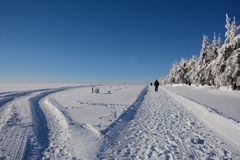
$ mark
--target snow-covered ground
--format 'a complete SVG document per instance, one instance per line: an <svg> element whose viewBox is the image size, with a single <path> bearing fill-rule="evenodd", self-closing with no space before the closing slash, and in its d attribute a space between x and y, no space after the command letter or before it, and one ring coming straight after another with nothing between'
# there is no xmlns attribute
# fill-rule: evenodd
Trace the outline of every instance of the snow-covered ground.
<svg viewBox="0 0 240 160"><path fill-rule="evenodd" d="M0 159L239 159L240 138L240 126L236 115L239 115L239 92L223 91L207 88L202 89L184 86L165 86L160 88L159 92L155 92L152 87L148 87L139 85L106 85L93 87L101 89L99 94L91 93L92 87L88 85L53 85L48 85L27 87L21 86L10 88L2 84L1 88L6 88L0 91Z"/></svg>
<svg viewBox="0 0 240 160"><path fill-rule="evenodd" d="M91 87L78 88L54 94L42 100L42 103L44 107L44 112L49 115L49 119L54 125L49 127L50 129L50 144L45 154L47 158L49 157L57 159L62 158L92 159L96 159L96 154L98 151L99 145L102 140L102 132L108 129L109 126L137 99L139 94L144 87L145 86L129 86L104 86L96 87L100 89L100 94L91 94L92 90ZM57 118L57 120L53 121Z"/></svg>
<svg viewBox="0 0 240 160"><path fill-rule="evenodd" d="M185 85L178 85L174 86L166 85L168 86L163 86L167 89L182 96L187 97L187 98L200 104L211 108L223 116L240 122L240 92L238 91L221 90L207 87L193 87Z"/></svg>
<svg viewBox="0 0 240 160"><path fill-rule="evenodd" d="M6 92L20 91L35 90L46 88L54 88L68 86L77 86L80 84L71 84L55 83L1 83L0 81L0 94Z"/></svg>
<svg viewBox="0 0 240 160"><path fill-rule="evenodd" d="M122 133L114 137L109 138L111 145L106 147L106 145L103 146L103 152L101 152L99 156L109 159L186 159L237 159L238 155L231 146L226 144L211 131L197 120L189 110L174 100L168 93L161 89L159 92L154 92L151 87L140 106L135 118L121 131Z"/></svg>
<svg viewBox="0 0 240 160"><path fill-rule="evenodd" d="M126 110L137 98L144 86L114 85L116 86L99 86L94 88L100 88L100 94L91 94L91 88L87 85L75 85L75 87L65 87L68 85L63 85L64 87L49 84L40 86L32 84L25 88L20 84L18 87L3 85L4 91L0 93L0 153L0 159L45 159L49 158L54 159L95 159L99 144L102 139L102 133Z"/></svg>

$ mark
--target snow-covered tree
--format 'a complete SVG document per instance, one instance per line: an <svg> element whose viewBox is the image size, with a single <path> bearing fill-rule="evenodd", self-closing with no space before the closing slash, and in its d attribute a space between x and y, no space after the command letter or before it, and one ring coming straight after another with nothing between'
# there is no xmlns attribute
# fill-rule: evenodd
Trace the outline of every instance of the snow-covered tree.
<svg viewBox="0 0 240 160"><path fill-rule="evenodd" d="M231 37L231 28L230 17L229 19L228 14L226 14L226 22L225 29L226 27L225 38L225 44L226 44L230 43Z"/></svg>
<svg viewBox="0 0 240 160"><path fill-rule="evenodd" d="M217 47L220 48L221 48L222 44L220 43L222 43L220 33L218 35L217 43Z"/></svg>
<svg viewBox="0 0 240 160"><path fill-rule="evenodd" d="M202 44L201 55L203 56L205 55L202 55L203 54L207 52L210 48L210 43L209 45L208 37L205 35L203 35L203 39Z"/></svg>
<svg viewBox="0 0 240 160"><path fill-rule="evenodd" d="M218 42L217 39L215 32L214 33L212 44L212 48L214 51L217 50L218 45L217 42Z"/></svg>
<svg viewBox="0 0 240 160"><path fill-rule="evenodd" d="M234 16L232 23L231 24L231 35L230 35L232 40L233 38L234 40L234 38L237 34L237 27L238 29L235 18Z"/></svg>
<svg viewBox="0 0 240 160"><path fill-rule="evenodd" d="M234 16L232 23L230 19L226 13L226 24L225 26L226 30L224 43L222 45L220 34L218 34L218 38L215 33L213 37L212 44L210 44L207 36L203 35L202 47L200 53L199 57L194 56L189 60L182 59L179 63L174 63L167 78L164 82L171 83L182 83L186 84L207 85L213 85L219 87L224 86L228 86L234 89L240 89L240 36L238 32L240 25L238 27Z"/></svg>

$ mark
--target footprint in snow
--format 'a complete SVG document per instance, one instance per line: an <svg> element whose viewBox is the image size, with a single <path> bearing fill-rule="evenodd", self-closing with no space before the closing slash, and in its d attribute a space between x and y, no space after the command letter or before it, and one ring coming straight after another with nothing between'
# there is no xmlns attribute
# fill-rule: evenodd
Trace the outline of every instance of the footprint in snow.
<svg viewBox="0 0 240 160"><path fill-rule="evenodd" d="M204 139L203 139L198 136L194 136L196 137L191 138L191 143L196 144L204 144Z"/></svg>

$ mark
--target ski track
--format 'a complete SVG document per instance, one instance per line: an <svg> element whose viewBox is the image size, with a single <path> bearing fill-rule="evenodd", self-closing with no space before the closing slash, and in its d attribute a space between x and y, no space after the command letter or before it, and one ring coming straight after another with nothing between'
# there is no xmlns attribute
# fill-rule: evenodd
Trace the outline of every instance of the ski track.
<svg viewBox="0 0 240 160"><path fill-rule="evenodd" d="M30 95L23 94L22 97L14 98L14 100L8 103L1 107L0 117L1 115L0 123L1 121L0 130L0 138L1 136L0 143L0 159L23 159L28 139L32 136L32 120L30 104L28 100L28 98L37 95L34 93Z"/></svg>
<svg viewBox="0 0 240 160"><path fill-rule="evenodd" d="M31 93L43 91L48 90L49 89L41 89L39 90L26 91L20 92L4 92L0 94L0 107L1 107L17 98L20 97L26 96L31 94Z"/></svg>
<svg viewBox="0 0 240 160"><path fill-rule="evenodd" d="M234 153L231 147L220 140L213 132L209 130L203 125L187 110L168 95L164 91L160 89L159 92L154 92L152 87L150 89L139 108L135 118L126 125L122 130L118 130L118 135L110 133L115 131L110 131L108 141L103 144L103 146L109 145L108 147L100 150L99 157L101 159L236 159L239 157L239 153Z"/></svg>
<svg viewBox="0 0 240 160"><path fill-rule="evenodd" d="M48 130L46 122L46 118L41 109L39 105L39 101L44 97L50 94L72 88L70 87L63 87L65 88L48 89L34 90L30 91L26 91L14 93L1 94L0 105L0 159L6 160L25 159L42 159L42 153L48 145Z"/></svg>
<svg viewBox="0 0 240 160"><path fill-rule="evenodd" d="M48 124L50 131L50 144L44 153L44 159L88 159L86 160L96 159L95 154L95 150L97 150L98 144L95 142L98 142L100 138L100 133L92 126L88 124L79 124L73 121L69 115L65 112L62 106L51 97L50 96L45 98L41 101L41 106L47 118Z"/></svg>

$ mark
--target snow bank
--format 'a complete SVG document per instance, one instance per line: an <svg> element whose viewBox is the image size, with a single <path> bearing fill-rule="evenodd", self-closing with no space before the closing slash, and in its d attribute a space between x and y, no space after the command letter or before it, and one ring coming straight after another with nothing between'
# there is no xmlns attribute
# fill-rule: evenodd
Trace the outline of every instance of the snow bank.
<svg viewBox="0 0 240 160"><path fill-rule="evenodd" d="M220 136L223 140L224 141L232 146L238 151L240 151L240 138L239 140L240 134L240 124L232 120L225 118L211 110L195 102L174 93L162 87L160 87L164 90L172 97L188 109L203 123L210 129Z"/></svg>
<svg viewBox="0 0 240 160"><path fill-rule="evenodd" d="M173 87L168 85L169 86L162 86L165 88L177 94L192 100L215 111L225 117L240 122L240 116L239 118L240 109L239 105L240 103L240 95L238 91L234 91L224 90L214 89L207 87L202 87L182 86L177 86Z"/></svg>

